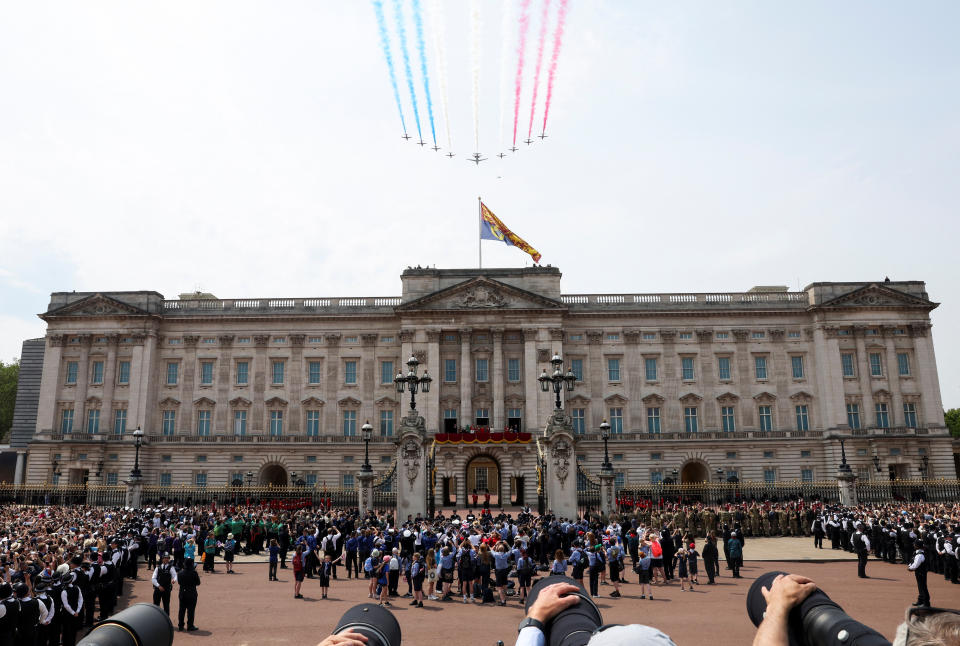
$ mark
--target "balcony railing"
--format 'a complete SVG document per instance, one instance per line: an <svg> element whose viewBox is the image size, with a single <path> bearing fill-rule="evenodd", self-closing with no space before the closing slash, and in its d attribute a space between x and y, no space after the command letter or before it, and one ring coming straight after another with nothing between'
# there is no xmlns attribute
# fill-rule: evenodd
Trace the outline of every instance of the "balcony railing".
<svg viewBox="0 0 960 646"><path fill-rule="evenodd" d="M650 309L669 308L724 307L769 307L803 309L809 305L809 298L807 292L729 292L727 293L672 293L650 294L570 294L561 296L561 301L570 306L577 307L620 307L625 309L646 308Z"/></svg>
<svg viewBox="0 0 960 646"><path fill-rule="evenodd" d="M166 315L193 314L207 315L211 314L242 315L269 312L296 313L311 313L329 311L347 312L353 310L382 310L387 313L401 304L401 297L324 297L320 298L264 298L242 299L191 299L165 300L162 305Z"/></svg>
<svg viewBox="0 0 960 646"><path fill-rule="evenodd" d="M210 435L184 434L167 435L146 433L143 437L143 444L156 443L335 443L362 444L361 436L326 435L312 436L291 434L276 436L254 432L246 435L236 435L221 433ZM36 435L35 440L39 441L72 442L113 442L126 441L132 444L135 439L131 432L123 435L107 434L73 433L64 434L44 429ZM374 435L371 439L372 444L389 443L396 440L398 436L384 436Z"/></svg>

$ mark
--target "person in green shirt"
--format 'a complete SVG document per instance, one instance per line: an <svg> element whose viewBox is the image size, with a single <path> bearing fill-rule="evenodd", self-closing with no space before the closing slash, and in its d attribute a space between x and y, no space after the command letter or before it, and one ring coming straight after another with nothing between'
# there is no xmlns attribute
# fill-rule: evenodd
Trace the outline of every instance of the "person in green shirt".
<svg viewBox="0 0 960 646"><path fill-rule="evenodd" d="M204 552L203 570L206 572L214 572L214 563L217 546L217 542L213 532L209 532L203 546Z"/></svg>

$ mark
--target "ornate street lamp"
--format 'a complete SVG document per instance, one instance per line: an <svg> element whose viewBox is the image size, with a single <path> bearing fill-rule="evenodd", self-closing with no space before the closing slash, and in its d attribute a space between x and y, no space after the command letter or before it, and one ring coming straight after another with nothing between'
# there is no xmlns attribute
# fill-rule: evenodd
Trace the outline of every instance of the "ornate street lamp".
<svg viewBox="0 0 960 646"><path fill-rule="evenodd" d="M97 464L97 468L95 474L96 477L101 477L102 471L104 465L104 461L100 460Z"/></svg>
<svg viewBox="0 0 960 646"><path fill-rule="evenodd" d="M556 396L555 405L557 411L562 409L560 394L566 384L566 389L569 393L574 390L576 378L572 370L568 370L566 374L563 373L563 361L559 354L555 354L550 361L553 367L553 373L549 376L545 368L537 379L543 392L550 392L551 385Z"/></svg>
<svg viewBox="0 0 960 646"><path fill-rule="evenodd" d="M366 473L372 473L372 467L369 462L369 444L372 438L372 434L373 428L367 419L361 428L361 436L365 446L365 451L364 462L361 468L361 472Z"/></svg>
<svg viewBox="0 0 960 646"><path fill-rule="evenodd" d="M599 428L604 445L604 460L601 469L604 473L612 472L613 468L609 458L608 447L608 442L610 438L611 426L604 418Z"/></svg>
<svg viewBox="0 0 960 646"><path fill-rule="evenodd" d="M297 472L295 471L291 471L290 478L291 476L291 486L296 486L297 484Z"/></svg>
<svg viewBox="0 0 960 646"><path fill-rule="evenodd" d="M398 372L394 380L397 393L403 393L405 389L409 390L411 398L410 403L411 412L416 410L415 396L418 390L428 394L432 380L426 370L422 376L417 376L417 370L419 363L415 356L411 356L407 361L408 371L404 377L402 371Z"/></svg>
<svg viewBox="0 0 960 646"><path fill-rule="evenodd" d="M142 443L142 439L145 434L139 426L134 430L133 434L135 441L135 463L134 467L130 473L131 479L140 479L142 475L139 465L139 454Z"/></svg>
<svg viewBox="0 0 960 646"><path fill-rule="evenodd" d="M874 465L877 473L881 473L880 460L878 453L876 449L874 449L874 453L872 459Z"/></svg>
<svg viewBox="0 0 960 646"><path fill-rule="evenodd" d="M923 478L926 479L927 477L929 462L929 457L925 455L921 457L922 466L920 468Z"/></svg>
<svg viewBox="0 0 960 646"><path fill-rule="evenodd" d="M845 452L845 438L840 437L841 451L841 463L839 466L839 472L846 474L852 472L851 468L847 462Z"/></svg>
<svg viewBox="0 0 960 646"><path fill-rule="evenodd" d="M51 466L52 468L52 474L54 481L57 481L61 474L59 462L55 459L54 459Z"/></svg>
<svg viewBox="0 0 960 646"><path fill-rule="evenodd" d="M248 487L252 487L253 479L255 474L251 471L247 471L245 475L246 475L247 485Z"/></svg>

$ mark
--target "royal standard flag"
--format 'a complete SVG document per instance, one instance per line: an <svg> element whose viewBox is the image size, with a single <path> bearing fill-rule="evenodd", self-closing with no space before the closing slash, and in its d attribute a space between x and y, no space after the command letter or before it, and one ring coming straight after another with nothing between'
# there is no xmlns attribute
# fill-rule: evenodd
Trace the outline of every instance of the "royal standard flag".
<svg viewBox="0 0 960 646"><path fill-rule="evenodd" d="M531 246L505 226L501 220L496 216L481 202L480 206L481 228L480 240L499 240L510 246L515 246L530 255L535 262L539 262L542 255Z"/></svg>

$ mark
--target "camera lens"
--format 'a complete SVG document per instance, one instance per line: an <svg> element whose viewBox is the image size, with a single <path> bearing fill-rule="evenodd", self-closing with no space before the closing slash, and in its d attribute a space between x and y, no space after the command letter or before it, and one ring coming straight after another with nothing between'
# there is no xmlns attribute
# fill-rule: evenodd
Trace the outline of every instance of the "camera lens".
<svg viewBox="0 0 960 646"><path fill-rule="evenodd" d="M525 611L527 611L536 600L543 588L558 583L565 583L578 587L578 592L570 593L581 598L579 603L562 611L551 620L545 631L546 643L550 646L581 646L589 641L593 633L602 623L602 617L599 609L584 587L572 578L561 575L553 575L539 579L531 588L526 600Z"/></svg>
<svg viewBox="0 0 960 646"><path fill-rule="evenodd" d="M174 638L173 623L162 609L152 604L138 603L112 616L96 625L88 635L78 642L78 646L171 646Z"/></svg>
<svg viewBox="0 0 960 646"><path fill-rule="evenodd" d="M360 604L347 610L341 618L332 634L339 634L350 631L360 633L367 637L367 646L400 646L401 640L401 631L399 623L392 613L381 606L368 604Z"/></svg>

